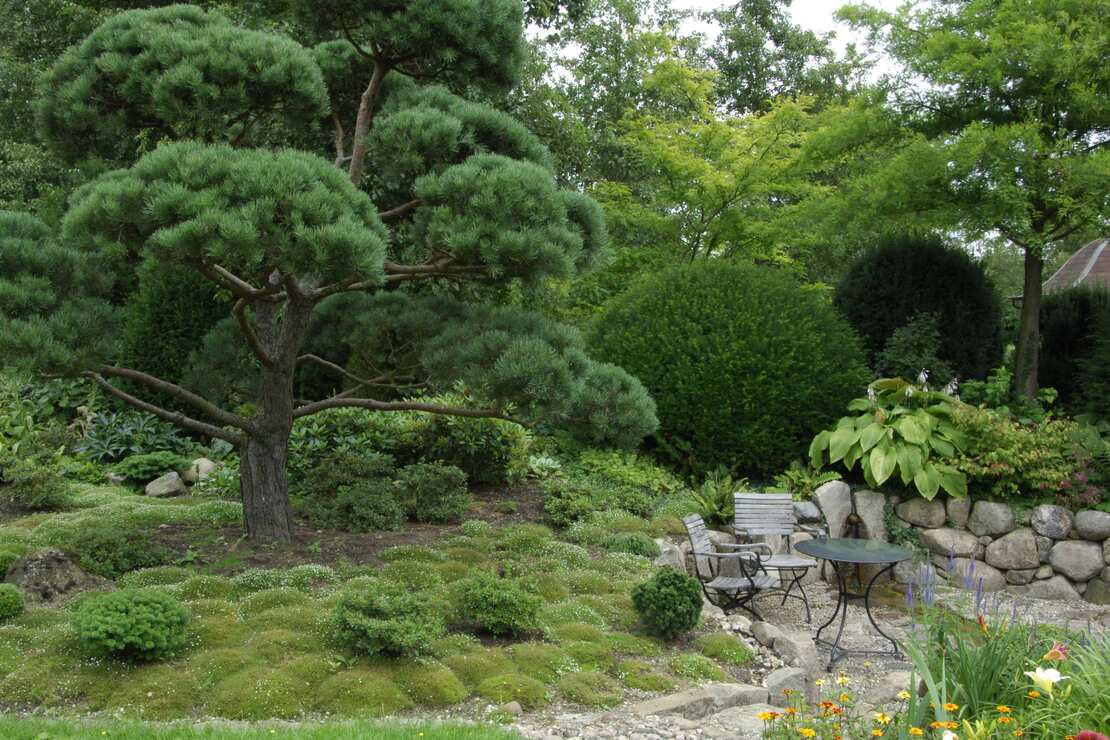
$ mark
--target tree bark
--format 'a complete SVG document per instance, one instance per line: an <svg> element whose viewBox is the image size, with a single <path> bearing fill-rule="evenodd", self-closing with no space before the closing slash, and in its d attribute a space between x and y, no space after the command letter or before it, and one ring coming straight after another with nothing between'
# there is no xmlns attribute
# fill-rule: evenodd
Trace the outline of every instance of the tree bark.
<svg viewBox="0 0 1110 740"><path fill-rule="evenodd" d="M1026 248L1024 260L1024 286L1018 338L1016 346L1014 387L1016 392L1031 399L1036 397L1039 387L1038 383L1040 340L1040 316L1042 292L1043 258L1039 250Z"/></svg>
<svg viewBox="0 0 1110 740"><path fill-rule="evenodd" d="M240 487L248 536L254 541L287 542L292 539L292 525L289 501L286 466L288 453L288 434L276 434L249 438L241 451L240 466Z"/></svg>

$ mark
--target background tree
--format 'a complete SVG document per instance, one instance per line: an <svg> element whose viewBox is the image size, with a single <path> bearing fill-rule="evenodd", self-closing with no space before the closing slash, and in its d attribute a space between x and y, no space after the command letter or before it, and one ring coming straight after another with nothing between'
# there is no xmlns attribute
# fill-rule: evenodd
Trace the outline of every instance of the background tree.
<svg viewBox="0 0 1110 740"><path fill-rule="evenodd" d="M1039 318L1045 254L1069 235L1093 225L1103 229L1110 223L1110 193L1104 185L1110 176L1110 70L1104 60L1110 45L1110 8L1100 0L968 0L960 2L935 1L890 13L863 5L845 7L840 16L869 32L872 43L902 65L902 72L888 81L890 105L902 115L906 129L899 152L859 184L871 194L855 205L857 213L873 215L911 212L961 230L972 237L999 233L1024 253L1023 300L1015 362L1015 390L1032 398L1038 388Z"/></svg>
<svg viewBox="0 0 1110 740"><path fill-rule="evenodd" d="M59 157L72 160L94 153L124 166L100 176L74 193L58 237L26 218L5 218L0 248L11 289L3 292L2 344L9 362L85 377L116 398L200 434L227 440L241 450L241 489L248 532L256 539L288 540L291 534L285 462L293 420L337 407L505 418L533 424L567 426L596 442L632 444L655 428L654 405L640 384L621 369L589 360L575 331L519 309L487 304L504 284L535 285L550 277L567 279L595 262L605 247L606 230L597 204L579 193L557 189L547 151L522 125L492 108L466 100L433 83L438 79L462 89L511 85L521 56L523 8L518 0L395 3L385 0L306 2L296 7L296 21L334 39L308 51L287 37L240 28L221 15L190 6L122 12L61 56L44 79L37 113L41 131ZM218 389L178 384L120 364L112 337L129 293L163 273L144 267L153 261L187 267L205 278L232 306L230 317L213 327L195 361L211 370L184 372L186 379L239 372L245 402L232 411ZM55 249L97 278L48 291L32 280L36 262L25 254L41 248ZM342 362L313 352L315 346L357 350L382 361L369 375L354 375ZM468 404L449 406L403 397L411 387L458 387ZM310 365L331 374L332 383L318 397L300 398L298 379ZM329 309L347 319L345 337L318 322ZM167 395L190 411L171 411L149 400L151 392ZM327 143L327 157L295 149ZM118 386L120 379L143 387L143 395ZM35 311L33 299L50 304L50 311Z"/></svg>

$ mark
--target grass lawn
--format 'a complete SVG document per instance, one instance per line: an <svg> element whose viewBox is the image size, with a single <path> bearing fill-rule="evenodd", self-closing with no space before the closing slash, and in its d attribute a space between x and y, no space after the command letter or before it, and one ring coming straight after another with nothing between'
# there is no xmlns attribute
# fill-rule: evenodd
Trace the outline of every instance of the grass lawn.
<svg viewBox="0 0 1110 740"><path fill-rule="evenodd" d="M407 740L414 737L423 740L513 740L520 737L514 733L488 726L415 724L387 724L368 722L351 722L293 725L284 724L239 726L230 723L184 724L168 724L116 721L68 721L9 717L0 719L0 736L8 740L43 740L110 737L120 739L190 740L194 738L240 740L287 737L308 740L350 740L366 738L376 740Z"/></svg>

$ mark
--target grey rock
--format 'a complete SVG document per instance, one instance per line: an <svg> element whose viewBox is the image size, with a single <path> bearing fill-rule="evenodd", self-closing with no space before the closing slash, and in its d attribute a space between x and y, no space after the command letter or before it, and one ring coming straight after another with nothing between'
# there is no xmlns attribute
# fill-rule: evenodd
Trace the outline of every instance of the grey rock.
<svg viewBox="0 0 1110 740"><path fill-rule="evenodd" d="M947 517L945 507L941 500L937 499L930 501L923 498L912 498L897 505L895 512L899 518L913 525L925 528L938 528L944 525Z"/></svg>
<svg viewBox="0 0 1110 740"><path fill-rule="evenodd" d="M1053 576L1054 572L1050 565L1042 565L1035 571L1035 578L1038 580L1043 580L1051 578Z"/></svg>
<svg viewBox="0 0 1110 740"><path fill-rule="evenodd" d="M982 501L976 501L972 509L968 522L968 527L975 535L996 537L1012 531L1015 527L1015 519L1013 510L1008 504L996 502Z"/></svg>
<svg viewBox="0 0 1110 740"><path fill-rule="evenodd" d="M170 497L182 495L188 492L186 485L179 474L175 472L170 472L148 483L145 488L145 492L147 496L156 497Z"/></svg>
<svg viewBox="0 0 1110 740"><path fill-rule="evenodd" d="M1054 575L1051 579L1035 581L1027 587L1026 595L1035 598L1052 601L1079 600L1079 595L1067 579L1059 575Z"/></svg>
<svg viewBox="0 0 1110 740"><path fill-rule="evenodd" d="M1036 569L1040 563L1036 540L1032 529L1024 528L1009 533L992 542L986 547L985 558L987 563L1002 570L1015 569Z"/></svg>
<svg viewBox="0 0 1110 740"><path fill-rule="evenodd" d="M202 457L193 460L185 471L181 473L182 479L189 484L195 484L207 478L215 471L217 464L208 458Z"/></svg>
<svg viewBox="0 0 1110 740"><path fill-rule="evenodd" d="M1103 556L1104 562L1108 565L1110 565L1110 538L1103 542Z"/></svg>
<svg viewBox="0 0 1110 740"><path fill-rule="evenodd" d="M1097 543L1086 541L1070 540L1056 543L1050 554L1050 563L1055 571L1064 575L1073 581L1085 581L1091 579L1101 571L1103 566L1102 557L1102 549Z"/></svg>
<svg viewBox="0 0 1110 740"><path fill-rule="evenodd" d="M700 719L733 707L757 704L768 701L768 693L766 688L742 684L714 683L694 689L665 696L631 705L627 709L632 715L643 717L657 715L676 715L691 719Z"/></svg>
<svg viewBox="0 0 1110 740"><path fill-rule="evenodd" d="M1006 571L1005 576L1007 583L1018 585L1026 585L1035 580L1038 569L1014 569Z"/></svg>
<svg viewBox="0 0 1110 740"><path fill-rule="evenodd" d="M845 523L852 510L852 503L851 492L848 484L842 481L831 481L819 487L815 492L814 497L827 523L830 538L838 538L844 536Z"/></svg>
<svg viewBox="0 0 1110 740"><path fill-rule="evenodd" d="M867 539L882 541L887 541L887 533L885 521L885 496L881 493L868 490L861 490L854 493L856 512L861 522L861 529L860 536Z"/></svg>
<svg viewBox="0 0 1110 740"><path fill-rule="evenodd" d="M951 552L957 557L968 557L975 552L978 542L978 538L968 532L949 528L939 528L922 531L920 536L923 544L934 554L946 556Z"/></svg>
<svg viewBox="0 0 1110 740"><path fill-rule="evenodd" d="M1037 534L1059 540L1066 539L1072 528L1073 518L1070 512L1061 506L1051 505L1041 505L1034 508L1031 515L1031 526Z"/></svg>
<svg viewBox="0 0 1110 740"><path fill-rule="evenodd" d="M112 588L112 582L85 571L72 561L61 550L50 548L27 554L12 562L5 576L5 582L15 585L22 591L26 603L30 605L56 605L81 592L94 589Z"/></svg>
<svg viewBox="0 0 1110 740"><path fill-rule="evenodd" d="M819 661L816 645L810 635L805 633L791 633L782 635L774 639L773 648L783 659L789 665L801 668L811 674L816 671Z"/></svg>
<svg viewBox="0 0 1110 740"><path fill-rule="evenodd" d="M974 591L978 588L978 584L981 580L983 592L992 592L1002 590L1006 585L1005 577L999 570L988 564L966 558L956 558L953 572L948 574L949 584L958 588ZM938 563L938 567L944 568L944 563Z"/></svg>
<svg viewBox="0 0 1110 740"><path fill-rule="evenodd" d="M811 501L800 501L793 504L795 516L798 522L803 523L821 523L823 519L821 511L816 504Z"/></svg>
<svg viewBox="0 0 1110 740"><path fill-rule="evenodd" d="M1077 513L1074 520L1074 527L1079 536L1087 540L1102 541L1110 538L1110 512L1094 510L1085 510Z"/></svg>
<svg viewBox="0 0 1110 740"><path fill-rule="evenodd" d="M955 528L961 529L966 528L970 513L971 505L971 500L966 496L962 498L948 498L946 504L947 518Z"/></svg>
<svg viewBox="0 0 1110 740"><path fill-rule="evenodd" d="M1047 564L1049 561L1050 552L1054 542L1051 538L1039 535L1035 537L1037 546L1039 561L1042 564Z"/></svg>
<svg viewBox="0 0 1110 740"><path fill-rule="evenodd" d="M751 630L753 636L759 644L769 647L772 646L775 640L783 636L782 631L776 626L768 622L760 621L753 624Z"/></svg>
<svg viewBox="0 0 1110 740"><path fill-rule="evenodd" d="M742 707L738 707L723 711L713 719L720 724L725 734L719 736L735 740L761 737L766 724L759 718L759 714L766 712L776 712L782 715L784 707L761 703ZM705 736L709 737L707 730Z"/></svg>
<svg viewBox="0 0 1110 740"><path fill-rule="evenodd" d="M916 585L919 581L919 565L911 560L906 560L900 562L895 565L892 571L892 576L897 583L904 584L914 583Z"/></svg>
<svg viewBox="0 0 1110 740"><path fill-rule="evenodd" d="M513 701L501 705L500 709L510 716L517 717L521 716L523 713L523 708L519 702Z"/></svg>
<svg viewBox="0 0 1110 740"><path fill-rule="evenodd" d="M807 680L807 675L805 669L798 667L782 667L773 671L765 677L765 686L770 697L789 703L787 692L796 693L800 696L805 696L807 701L813 701L816 687L811 685Z"/></svg>
<svg viewBox="0 0 1110 740"><path fill-rule="evenodd" d="M868 690L864 697L865 702L874 706L880 706L896 700L898 692L911 689L912 674L908 671L899 670L890 672L874 686Z"/></svg>
<svg viewBox="0 0 1110 740"><path fill-rule="evenodd" d="M1082 595L1086 592L1088 584L1087 582L1078 582L1072 584L1078 594Z"/></svg>
<svg viewBox="0 0 1110 740"><path fill-rule="evenodd" d="M987 535L983 535L978 537L978 541L984 548L992 542L995 541L993 537Z"/></svg>
<svg viewBox="0 0 1110 740"><path fill-rule="evenodd" d="M1088 581L1087 588L1082 597L1090 603L1102 605L1110 605L1110 581L1102 579Z"/></svg>
<svg viewBox="0 0 1110 740"><path fill-rule="evenodd" d="M653 560L653 565L661 567L671 567L685 573L685 558L681 549L664 538L659 538L654 540L660 549L660 555Z"/></svg>
<svg viewBox="0 0 1110 740"><path fill-rule="evenodd" d="M1109 565L1103 569L1100 575L1100 577L1102 580L1110 582L1110 565Z"/></svg>

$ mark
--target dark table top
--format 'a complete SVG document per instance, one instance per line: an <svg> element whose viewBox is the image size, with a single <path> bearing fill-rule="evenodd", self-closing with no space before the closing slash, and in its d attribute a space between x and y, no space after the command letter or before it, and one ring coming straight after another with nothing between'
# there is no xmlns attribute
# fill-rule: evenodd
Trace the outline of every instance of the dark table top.
<svg viewBox="0 0 1110 740"><path fill-rule="evenodd" d="M818 538L799 542L794 546L797 551L816 558L839 562L867 564L884 564L900 562L912 558L912 552L908 549L874 540L847 538L823 539Z"/></svg>

